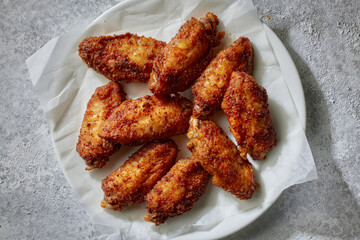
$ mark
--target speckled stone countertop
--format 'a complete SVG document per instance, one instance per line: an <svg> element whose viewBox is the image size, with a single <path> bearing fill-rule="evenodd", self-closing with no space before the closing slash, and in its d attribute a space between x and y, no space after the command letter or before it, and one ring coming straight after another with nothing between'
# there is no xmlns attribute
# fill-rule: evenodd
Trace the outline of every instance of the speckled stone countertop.
<svg viewBox="0 0 360 240"><path fill-rule="evenodd" d="M228 240L243 239L360 239L360 115L360 4L358 0L347 1L343 0L319 1L254 0L260 17L279 37L287 48L297 67L303 84L306 101L307 115L307 125L306 134L313 153L318 171L318 180L294 186L286 190L269 210L247 227L224 239ZM47 127L44 114L35 95L24 60L31 55L51 39L66 32L76 26L91 21L118 2L114 1L95 0L81 1L70 0L62 1L37 1L1 0L0 5L0 112L0 132L1 136L0 161L0 239L95 239L98 235L85 211L77 199L58 166Z"/></svg>

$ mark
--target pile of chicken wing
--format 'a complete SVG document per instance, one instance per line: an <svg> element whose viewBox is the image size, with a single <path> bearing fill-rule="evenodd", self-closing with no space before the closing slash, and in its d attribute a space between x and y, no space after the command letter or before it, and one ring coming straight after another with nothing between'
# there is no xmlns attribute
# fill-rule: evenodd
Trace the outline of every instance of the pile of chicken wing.
<svg viewBox="0 0 360 240"><path fill-rule="evenodd" d="M88 103L81 127L76 150L86 162L87 170L104 167L111 155L123 145L142 146L121 166L102 181L104 196L100 206L118 211L130 205L146 202L147 212L145 220L160 225L170 217L179 215L190 210L196 202L204 193L210 180L215 185L234 195L239 199L250 199L258 185L255 181L252 164L247 160L247 154L257 161L265 159L267 152L276 146L277 141L275 131L271 121L266 90L257 83L252 76L254 67L254 54L250 39L241 37L214 56L214 48L218 46L225 33L216 31L219 21L217 16L210 12L200 19L192 18L184 23L174 37L167 43L151 38L128 33L122 35L90 37L83 40L79 46L79 55L88 66L109 79L109 83L96 89ZM147 82L150 91L154 94L135 99L126 99L126 93L122 90L121 82ZM236 146L218 125L208 118L221 110L225 113L237 144ZM185 133L189 139L187 147L193 155L187 159L177 160L178 147L171 137ZM179 94L192 86L193 102Z"/></svg>

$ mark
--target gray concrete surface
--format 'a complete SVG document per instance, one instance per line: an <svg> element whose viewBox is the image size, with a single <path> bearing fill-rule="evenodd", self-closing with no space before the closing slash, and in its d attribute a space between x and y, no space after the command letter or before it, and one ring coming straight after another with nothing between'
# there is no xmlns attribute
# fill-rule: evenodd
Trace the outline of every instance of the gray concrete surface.
<svg viewBox="0 0 360 240"><path fill-rule="evenodd" d="M348 1L318 1L254 0L260 17L282 40L294 60L300 74L305 93L307 112L307 128L306 133L317 165L319 180L295 186L285 191L272 207L254 222L225 240L246 239L360 239L360 142L359 138L360 66L360 2L356 0ZM60 35L78 25L94 19L103 12L117 3L117 1L77 1L73 0L59 1L42 0L37 1L1 0L0 5L0 135L0 239L95 239L98 234L57 165L43 111L39 107L25 64L25 59L54 37Z"/></svg>

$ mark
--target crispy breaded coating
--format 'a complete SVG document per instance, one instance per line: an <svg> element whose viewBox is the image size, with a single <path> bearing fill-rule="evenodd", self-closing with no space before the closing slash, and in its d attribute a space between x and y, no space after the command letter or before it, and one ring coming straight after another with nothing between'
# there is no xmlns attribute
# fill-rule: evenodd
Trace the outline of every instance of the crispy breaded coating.
<svg viewBox="0 0 360 240"><path fill-rule="evenodd" d="M217 16L212 13L207 13L205 17L198 19L192 18L182 25L178 32L158 55L155 60L149 82L149 88L154 95L168 95L172 93L180 92L184 91L190 87L196 79L211 61L213 53L213 48L217 46L225 33L217 33L217 26L219 23Z"/></svg>
<svg viewBox="0 0 360 240"><path fill-rule="evenodd" d="M79 55L86 64L97 72L105 76L109 79L113 81L140 82L146 82L150 79L150 74L152 70L153 62L158 53L163 49L166 43L161 41L156 40L150 37L139 36L135 34L127 33L120 35L108 36L90 37L83 40L78 47Z"/></svg>
<svg viewBox="0 0 360 240"><path fill-rule="evenodd" d="M196 117L209 117L221 109L221 103L229 83L231 74L234 70L245 71L252 75L254 63L254 55L252 46L248 38L240 37L230 46L222 50L212 61L202 74L197 80L192 88L192 91L194 99L194 106L193 115Z"/></svg>
<svg viewBox="0 0 360 240"><path fill-rule="evenodd" d="M103 167L109 159L112 154L120 148L120 144L115 144L103 139L98 136L98 132L101 124L108 118L115 108L117 108L125 99L126 95L119 84L114 82L111 82L103 86L97 88L89 101L85 112L78 139L76 149L79 154L86 162L87 166L86 170L90 170Z"/></svg>
<svg viewBox="0 0 360 240"><path fill-rule="evenodd" d="M187 144L188 149L196 156L198 157L203 168L213 176L212 183L217 186L220 187L234 195L240 199L248 199L252 197L256 185L254 179L253 169L251 163L246 158L242 158L236 146L227 136L223 130L210 120L201 120L191 117L189 130L187 136L191 139Z"/></svg>
<svg viewBox="0 0 360 240"><path fill-rule="evenodd" d="M140 145L157 139L161 139L185 133L187 131L191 114L192 103L187 99L179 95L168 97L159 97L152 95L150 95L133 100L127 100L120 105L108 119L108 120L103 123L99 132L99 136L113 142L131 145Z"/></svg>
<svg viewBox="0 0 360 240"><path fill-rule="evenodd" d="M237 72L237 71L232 74L229 86L225 94L222 104L222 108L226 115L229 123L230 129L238 144L241 153L245 158L247 153L250 154L253 159L262 160L266 158L266 153L276 146L277 142L276 133L270 118L270 111L268 105L268 97L265 89L255 82L253 77L244 72Z"/></svg>
<svg viewBox="0 0 360 240"><path fill-rule="evenodd" d="M104 208L109 208L120 212L124 206L132 205L143 202L145 196L153 187L170 169L175 163L178 151L177 146L174 141L170 139L160 140L149 143L143 146L131 156L129 158L122 166L105 178L102 182L102 188L104 192L104 198L100 205Z"/></svg>
<svg viewBox="0 0 360 240"><path fill-rule="evenodd" d="M195 156L193 156L187 159L179 160L171 169L154 187L145 197L148 215L144 219L147 221L155 223L157 226L165 222L170 217L177 216L191 210L194 205L204 193L208 184L211 175L205 171Z"/></svg>

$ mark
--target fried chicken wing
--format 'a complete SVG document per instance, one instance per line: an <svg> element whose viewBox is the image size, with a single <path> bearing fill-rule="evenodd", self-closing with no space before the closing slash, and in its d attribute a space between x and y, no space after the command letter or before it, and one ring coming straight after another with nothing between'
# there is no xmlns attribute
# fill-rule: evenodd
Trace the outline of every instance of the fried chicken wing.
<svg viewBox="0 0 360 240"><path fill-rule="evenodd" d="M221 51L212 61L203 73L196 81L192 89L194 100L194 106L193 115L196 117L207 117L212 115L221 109L221 103L229 83L231 74L234 70L245 71L252 75L254 62L254 55L252 46L248 38L240 37L230 46Z"/></svg>
<svg viewBox="0 0 360 240"><path fill-rule="evenodd" d="M187 131L191 114L192 103L185 98L179 95L168 97L159 97L152 95L132 100L128 100L122 103L107 120L103 123L99 132L99 136L113 142L131 145L140 145L151 141L185 133Z"/></svg>
<svg viewBox="0 0 360 240"><path fill-rule="evenodd" d="M193 206L204 193L210 178L210 174L205 171L200 164L198 159L194 156L187 159L179 160L171 169L154 187L145 197L148 215L144 219L147 221L155 223L157 226L165 222L170 217L177 216L191 210Z"/></svg>
<svg viewBox="0 0 360 240"><path fill-rule="evenodd" d="M140 82L146 82L150 79L150 74L152 70L153 62L158 53L163 49L166 43L161 41L156 40L150 37L139 36L135 34L126 33L121 35L108 36L90 37L83 40L79 46L79 55L86 64L97 72L105 76L109 79L113 81Z"/></svg>
<svg viewBox="0 0 360 240"><path fill-rule="evenodd" d="M212 49L217 46L225 33L217 33L217 26L219 23L217 16L212 13L207 13L205 17L198 19L192 18L183 25L178 32L158 55L155 60L149 82L149 88L154 95L168 95L172 93L180 92L184 91L190 87L196 79L211 61L213 53Z"/></svg>
<svg viewBox="0 0 360 240"><path fill-rule="evenodd" d="M122 166L105 178L102 182L102 188L104 192L104 198L100 205L104 208L109 208L120 212L124 206L132 205L143 202L145 196L153 187L169 170L174 165L177 155L178 149L174 141L168 139L166 140L160 140L149 143L143 146L128 159Z"/></svg>
<svg viewBox="0 0 360 240"><path fill-rule="evenodd" d="M276 146L277 142L276 133L270 118L270 113L268 105L268 97L265 89L255 82L253 77L244 72L233 72L231 77L230 84L225 94L222 104L222 108L226 115L229 123L230 129L238 144L240 152L244 157L248 152L254 160L262 160L266 158L266 153Z"/></svg>
<svg viewBox="0 0 360 240"><path fill-rule="evenodd" d="M110 154L111 155L120 148L120 144L115 144L103 139L98 136L98 132L101 124L106 120L113 111L116 108L124 101L126 95L119 84L114 82L111 82L96 89L94 94L92 96L87 105L80 131L77 144L76 149L80 156L85 159L88 166L86 170L103 167L109 159Z"/></svg>
<svg viewBox="0 0 360 240"><path fill-rule="evenodd" d="M212 183L217 186L220 187L234 195L240 199L248 199L252 197L256 185L254 179L253 169L251 163L246 158L242 158L234 143L229 139L223 130L210 120L202 120L192 117L190 121L190 126L187 137L191 139L187 144L188 149L196 156L198 157L203 168L213 176Z"/></svg>

